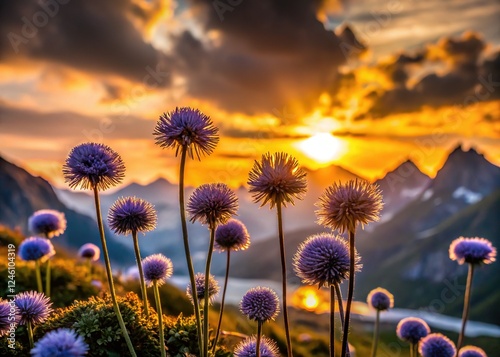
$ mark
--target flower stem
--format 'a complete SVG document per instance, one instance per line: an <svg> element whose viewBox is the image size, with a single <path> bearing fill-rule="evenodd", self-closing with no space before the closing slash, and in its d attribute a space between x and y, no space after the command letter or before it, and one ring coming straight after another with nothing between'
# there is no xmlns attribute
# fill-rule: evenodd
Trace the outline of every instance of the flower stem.
<svg viewBox="0 0 500 357"><path fill-rule="evenodd" d="M220 333L221 326L223 315L225 301L225 297L226 293L229 274L230 262L230 249L228 249L227 252L226 266L225 277L221 304L219 317L218 324L215 337L214 344L212 348L212 354L216 355L215 354L215 352L218 340Z"/></svg>
<svg viewBox="0 0 500 357"><path fill-rule="evenodd" d="M140 279L141 294L142 294L144 313L146 318L149 317L149 309L148 302L147 293L142 263L137 234L137 232L133 230L132 234L136 261L138 268Z"/></svg>
<svg viewBox="0 0 500 357"><path fill-rule="evenodd" d="M118 305L115 289L114 287L112 271L110 261L109 259L107 246L102 219L99 197L97 186L93 188L94 198L96 210L96 216L101 240L103 255L105 263L107 275L108 283L112 301L114 311L117 317L120 327L123 336L125 340L130 353L132 357L137 357L133 346L129 336Z"/></svg>
<svg viewBox="0 0 500 357"><path fill-rule="evenodd" d="M204 350L204 356L208 357L209 343L209 283L210 271L211 263L213 252L215 237L215 227L210 227L210 242L208 251L205 271L204 294L203 324L204 324L203 332L204 342L203 346Z"/></svg>
<svg viewBox="0 0 500 357"><path fill-rule="evenodd" d="M347 355L348 338L350 318L351 306L353 298L355 277L355 230L349 232L349 240L350 258L349 277L348 292L348 296L346 305L345 318L343 330L342 349L341 356L346 357Z"/></svg>
<svg viewBox="0 0 500 357"><path fill-rule="evenodd" d="M468 318L470 303L472 284L473 277L474 271L474 265L469 263L469 266L467 279L465 295L464 300L464 305L462 319L462 323L461 330L460 334L458 338L456 356L458 357L459 351L462 346L465 334L466 323Z"/></svg>
<svg viewBox="0 0 500 357"><path fill-rule="evenodd" d="M32 322L28 320L27 323L27 330L28 334L29 342L30 349L33 349L34 345L33 331L31 323Z"/></svg>
<svg viewBox="0 0 500 357"><path fill-rule="evenodd" d="M179 185L179 193L180 213L184 247L192 292L193 304L197 327L198 343L200 357L204 357L203 353L202 344L201 317L197 295L194 270L191 257L188 236L187 225L185 211L184 188L184 178L185 166L187 151L187 146L184 145L182 148L180 164Z"/></svg>
<svg viewBox="0 0 500 357"><path fill-rule="evenodd" d="M35 260L35 271L37 283L37 286L38 292L43 293L43 288L41 275L40 268L40 262L39 260Z"/></svg>
<svg viewBox="0 0 500 357"><path fill-rule="evenodd" d="M260 357L261 355L261 348L260 350L262 331L262 321L258 321L257 329L256 346L256 357Z"/></svg>
<svg viewBox="0 0 500 357"><path fill-rule="evenodd" d="M344 309L342 297L342 293L339 284L335 284L335 289L337 297L339 309L339 313L341 322L341 331L342 331L344 324L345 320L344 313ZM347 356L350 356L349 345L347 347Z"/></svg>
<svg viewBox="0 0 500 357"><path fill-rule="evenodd" d="M335 355L335 341L334 334L335 330L334 328L335 324L334 324L335 302L335 289L334 285L331 285L330 288L330 357L334 357Z"/></svg>
<svg viewBox="0 0 500 357"><path fill-rule="evenodd" d="M49 297L50 297L51 293L51 261L50 257L47 261L46 266L46 296Z"/></svg>
<svg viewBox="0 0 500 357"><path fill-rule="evenodd" d="M376 319L374 329L374 334L372 348L371 356L374 357L376 356L377 346L378 346L379 332L380 314L380 310L377 310L376 313Z"/></svg>
<svg viewBox="0 0 500 357"><path fill-rule="evenodd" d="M161 357L166 357L166 351L164 338L164 334L163 317L159 291L157 281L153 281L153 287L156 305L157 315L158 313L158 319L159 333L160 343Z"/></svg>
<svg viewBox="0 0 500 357"><path fill-rule="evenodd" d="M287 284L286 277L287 279L286 266L286 257L285 252L284 237L282 215L282 208L281 203L279 200L276 204L277 208L278 228L280 248L281 263L282 283L283 312L285 329L287 346L287 356L292 357L292 347L289 326L288 312L287 305Z"/></svg>
<svg viewBox="0 0 500 357"><path fill-rule="evenodd" d="M92 279L92 262L90 258L86 258L86 263L88 271L88 276L90 282Z"/></svg>
<svg viewBox="0 0 500 357"><path fill-rule="evenodd" d="M415 344L411 343L410 346L410 357L415 357L414 354L415 348Z"/></svg>

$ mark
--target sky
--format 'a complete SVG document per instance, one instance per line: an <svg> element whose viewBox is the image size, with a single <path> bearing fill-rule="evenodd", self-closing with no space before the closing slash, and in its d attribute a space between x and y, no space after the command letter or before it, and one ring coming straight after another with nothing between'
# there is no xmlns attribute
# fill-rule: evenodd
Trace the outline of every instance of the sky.
<svg viewBox="0 0 500 357"><path fill-rule="evenodd" d="M0 2L0 155L64 188L61 166L72 146L89 141L103 142L121 154L127 167L126 182L147 183L159 177L177 181L178 161L172 150L164 150L155 145L152 133L159 116L179 106L197 107L211 117L221 134L220 144L210 157L188 163L187 182L192 185L221 181L235 186L244 184L254 160L265 152L285 151L297 157L302 165L314 170L334 163L370 180L378 178L407 159L411 159L426 173L433 177L451 150L459 143L475 148L496 165L500 163L500 0L357 0L353 1L243 0L106 0L46 0L42 2L21 0Z"/></svg>

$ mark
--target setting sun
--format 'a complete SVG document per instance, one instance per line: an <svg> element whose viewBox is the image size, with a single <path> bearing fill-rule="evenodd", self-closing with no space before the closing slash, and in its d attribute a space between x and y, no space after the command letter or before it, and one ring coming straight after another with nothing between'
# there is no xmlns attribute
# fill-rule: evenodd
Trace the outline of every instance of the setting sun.
<svg viewBox="0 0 500 357"><path fill-rule="evenodd" d="M303 301L302 301L305 308L309 310L314 310L319 304L319 300L315 292L313 291L308 291L303 298Z"/></svg>
<svg viewBox="0 0 500 357"><path fill-rule="evenodd" d="M339 140L329 133L318 133L303 141L299 144L299 148L309 157L319 163L327 163L339 157L341 146L341 142Z"/></svg>

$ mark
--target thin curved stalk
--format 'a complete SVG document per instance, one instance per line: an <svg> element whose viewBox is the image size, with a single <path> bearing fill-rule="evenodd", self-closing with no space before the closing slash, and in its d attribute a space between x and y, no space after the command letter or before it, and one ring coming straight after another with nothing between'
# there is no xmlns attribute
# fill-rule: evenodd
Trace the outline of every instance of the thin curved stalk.
<svg viewBox="0 0 500 357"><path fill-rule="evenodd" d="M156 305L156 308L158 316L159 335L160 343L160 347L161 357L166 357L166 351L164 338L164 334L163 317L161 304L159 290L158 285L156 281L154 281L153 284L154 293Z"/></svg>
<svg viewBox="0 0 500 357"><path fill-rule="evenodd" d="M348 338L350 318L351 308L353 298L355 278L355 231L349 231L349 240L350 258L349 277L348 292L348 296L346 305L345 318L343 330L342 349L341 356L346 357L347 355Z"/></svg>
<svg viewBox="0 0 500 357"><path fill-rule="evenodd" d="M262 322L260 321L258 321L257 331L256 344L256 357L260 357L261 355L260 347L261 343L262 331Z"/></svg>
<svg viewBox="0 0 500 357"><path fill-rule="evenodd" d="M334 336L335 328L334 330L335 324L334 324L335 302L335 289L333 285L331 285L330 288L330 357L334 357L335 355L335 340Z"/></svg>
<svg viewBox="0 0 500 357"><path fill-rule="evenodd" d="M339 284L335 284L334 286L336 293L338 302L340 319L341 323L341 334L342 334L344 323L345 322L344 311L343 303L342 294ZM346 356L348 357L350 356L349 345L347 347L347 352Z"/></svg>
<svg viewBox="0 0 500 357"><path fill-rule="evenodd" d="M380 316L380 312L381 311L377 310L376 315L376 319L374 328L374 332L372 348L371 356L374 357L376 356L377 346L378 348L379 330Z"/></svg>
<svg viewBox="0 0 500 357"><path fill-rule="evenodd" d="M125 340L129 351L132 357L137 357L133 346L131 341L118 305L113 279L112 271L110 262L108 252L101 212L99 197L97 188L95 187L93 188L94 194L94 198L96 210L96 216L101 239L102 249L107 274L107 278L111 297L114 311L117 317L120 327L123 336Z"/></svg>
<svg viewBox="0 0 500 357"><path fill-rule="evenodd" d="M92 262L90 258L86 258L86 263L88 271L88 276L90 282L92 279Z"/></svg>
<svg viewBox="0 0 500 357"><path fill-rule="evenodd" d="M225 278L222 297L220 310L218 324L214 341L214 344L212 348L212 354L216 355L215 354L216 346L217 346L218 340L220 333L221 326L223 315L225 302L225 298L227 287L229 274L230 262L230 249L228 249L227 252Z"/></svg>
<svg viewBox="0 0 500 357"><path fill-rule="evenodd" d="M27 330L28 334L29 342L30 349L33 349L34 345L33 330L31 323L32 322L28 320L27 323Z"/></svg>
<svg viewBox="0 0 500 357"><path fill-rule="evenodd" d="M215 237L215 227L210 227L210 242L208 251L205 271L204 298L203 321L204 327L203 332L204 342L203 346L204 350L204 356L208 357L209 343L209 283L210 271L211 263L213 252Z"/></svg>
<svg viewBox="0 0 500 357"><path fill-rule="evenodd" d="M466 323L468 318L470 303L472 284L473 277L474 271L474 264L469 264L466 288L464 300L464 305L462 317L462 323L461 330L460 334L458 338L456 356L458 357L459 351L462 346L465 334Z"/></svg>
<svg viewBox="0 0 500 357"><path fill-rule="evenodd" d="M40 262L39 260L35 260L35 271L37 283L37 286L38 292L43 293L43 287L41 275L40 266Z"/></svg>
<svg viewBox="0 0 500 357"><path fill-rule="evenodd" d="M143 269L142 265L142 261L140 251L138 240L137 232L133 230L132 234L136 261L138 268L140 279L140 283L141 291L143 302L144 313L146 317L149 317L149 310L147 294L146 286Z"/></svg>
<svg viewBox="0 0 500 357"><path fill-rule="evenodd" d="M414 354L415 348L415 344L411 343L413 344L410 344L410 357L415 357Z"/></svg>
<svg viewBox="0 0 500 357"><path fill-rule="evenodd" d="M276 204L277 208L278 228L280 248L281 265L282 281L282 288L283 310L284 321L286 337L287 347L287 357L293 357L291 340L289 326L289 322L287 304L287 284L286 277L287 279L286 266L286 257L285 252L284 237L282 215L282 208L281 203L279 200Z"/></svg>
<svg viewBox="0 0 500 357"><path fill-rule="evenodd" d="M50 257L47 261L46 266L46 277L45 275L46 281L46 296L49 297L50 297L51 293L51 260Z"/></svg>
<svg viewBox="0 0 500 357"><path fill-rule="evenodd" d="M198 345L199 349L200 357L204 357L203 353L202 342L201 317L199 304L197 295L194 270L190 251L186 219L185 210L184 187L185 164L187 152L187 146L183 146L181 152L180 166L179 183L179 204L182 230L184 247L186 259L192 292L192 296L197 328Z"/></svg>

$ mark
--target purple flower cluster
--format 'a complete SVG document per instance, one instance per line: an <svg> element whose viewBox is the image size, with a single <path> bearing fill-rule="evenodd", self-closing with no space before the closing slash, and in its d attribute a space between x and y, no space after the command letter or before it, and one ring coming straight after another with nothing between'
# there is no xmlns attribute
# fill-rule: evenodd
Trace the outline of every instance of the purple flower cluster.
<svg viewBox="0 0 500 357"><path fill-rule="evenodd" d="M340 237L329 233L322 233L311 236L299 246L298 250L294 257L294 269L298 277L301 277L303 284L316 285L319 287L339 284L349 276L349 269L350 263L348 243ZM356 268L359 272L361 266L359 263L360 259L357 253L355 259Z"/></svg>
<svg viewBox="0 0 500 357"><path fill-rule="evenodd" d="M15 304L18 309L20 317L19 325L24 325L29 322L33 325L39 324L44 322L52 311L52 303L49 298L42 293L37 292L33 291L19 293L15 298Z"/></svg>
<svg viewBox="0 0 500 357"><path fill-rule="evenodd" d="M71 188L75 188L105 190L122 182L125 171L125 166L120 156L107 145L95 143L84 143L73 148L69 154L63 167L63 173L66 181Z"/></svg>
<svg viewBox="0 0 500 357"><path fill-rule="evenodd" d="M236 219L229 219L225 224L217 226L215 233L215 239L214 248L220 251L234 251L245 250L249 247L250 243L250 236L245 225L240 221Z"/></svg>
<svg viewBox="0 0 500 357"><path fill-rule="evenodd" d="M82 337L78 335L75 331L68 329L63 328L49 332L37 342L31 352L31 357L80 357L86 355L89 349L88 345L85 342Z"/></svg>
<svg viewBox="0 0 500 357"><path fill-rule="evenodd" d="M15 305L12 307L15 309L14 314L14 321L11 321L11 306L7 300L4 300L0 299L0 337L4 336L4 335L8 334L10 327L11 322L18 323L19 321L19 314Z"/></svg>
<svg viewBox="0 0 500 357"><path fill-rule="evenodd" d="M54 210L45 209L36 211L28 220L28 226L30 231L35 235L42 234L49 238L61 235L65 232L67 224L64 213Z"/></svg>
<svg viewBox="0 0 500 357"><path fill-rule="evenodd" d="M255 202L261 202L261 207L269 202L272 209L277 203L283 204L284 207L289 203L293 205L295 199L302 199L306 193L307 187L306 173L299 165L297 159L283 152L273 153L267 153L263 155L261 161L255 161L254 165L249 174L248 184L250 187L249 192L252 193Z"/></svg>
<svg viewBox="0 0 500 357"><path fill-rule="evenodd" d="M170 259L161 254L155 254L150 256L149 256L142 260L142 264L144 275L145 280L148 286L152 286L156 282L160 286L164 284L166 280L172 276L173 272L173 265Z"/></svg>
<svg viewBox="0 0 500 357"><path fill-rule="evenodd" d="M274 320L279 313L279 299L277 294L272 289L265 287L257 287L249 290L243 297L240 303L240 309L242 313L252 320L260 322L265 322L270 320Z"/></svg>
<svg viewBox="0 0 500 357"><path fill-rule="evenodd" d="M379 288L374 289L368 294L367 301L368 305L372 308L376 310L383 311L387 310L393 307L394 303L394 297L390 292L385 289L379 287Z"/></svg>
<svg viewBox="0 0 500 357"><path fill-rule="evenodd" d="M142 199L135 197L123 197L114 202L109 210L108 217L108 223L111 229L117 234L126 235L132 233L143 232L147 232L155 229L157 222L157 214L152 204Z"/></svg>
<svg viewBox="0 0 500 357"><path fill-rule="evenodd" d="M205 274L201 273L197 273L195 276L195 285L196 289L197 297L199 301L203 300L205 297ZM212 303L216 296L220 292L220 288L217 281L213 275L209 275L208 284L208 295L209 303ZM186 292L192 302L192 293L191 284L188 284Z"/></svg>
<svg viewBox="0 0 500 357"><path fill-rule="evenodd" d="M317 205L319 208L316 212L319 224L342 233L347 231L354 232L358 223L364 225L379 219L379 214L383 206L381 192L377 185L371 184L365 180L351 180L344 184L340 183L335 183L326 189L324 193L319 199Z"/></svg>
<svg viewBox="0 0 500 357"><path fill-rule="evenodd" d="M441 334L437 333L433 333L423 338L420 342L419 349L419 353L424 357L453 357L456 353L456 349L454 343L445 336Z"/></svg>
<svg viewBox="0 0 500 357"><path fill-rule="evenodd" d="M482 238L467 238L461 237L454 240L451 244L449 250L450 259L455 260L460 264L468 263L471 264L489 264L495 261L497 252L496 249L489 240Z"/></svg>
<svg viewBox="0 0 500 357"><path fill-rule="evenodd" d="M217 225L226 223L231 217L235 215L238 209L238 200L235 194L226 184L220 183L216 183L212 184L204 184L195 189L189 199L187 206L187 211L190 217L191 222L199 221L201 223L207 225L211 228L216 228Z"/></svg>
<svg viewBox="0 0 500 357"><path fill-rule="evenodd" d="M91 243L87 243L83 245L82 245L78 251L78 256L85 259L89 259L93 261L97 261L99 259L100 255L100 248L97 246Z"/></svg>
<svg viewBox="0 0 500 357"><path fill-rule="evenodd" d="M473 346L466 346L462 348L461 347L458 357L487 357L485 351L480 348Z"/></svg>
<svg viewBox="0 0 500 357"><path fill-rule="evenodd" d="M430 329L426 322L419 318L413 317L409 317L403 319L398 323L396 331L397 335L401 340L406 341L412 344L417 344L421 339L425 337L430 333Z"/></svg>
<svg viewBox="0 0 500 357"><path fill-rule="evenodd" d="M248 338L237 345L234 351L234 357L256 357L256 336L252 336L254 337ZM275 342L263 335L260 342L260 352L261 357L280 357L279 350Z"/></svg>
<svg viewBox="0 0 500 357"><path fill-rule="evenodd" d="M34 261L38 260L45 261L55 255L55 251L53 246L49 239L38 237L31 237L22 241L19 247L18 254L21 260L28 261Z"/></svg>
<svg viewBox="0 0 500 357"><path fill-rule="evenodd" d="M181 148L186 148L191 158L195 156L200 159L202 155L210 155L215 148L219 140L218 130L213 124L210 118L197 109L186 107L180 107L171 112L165 113L160 117L154 130L153 134L156 138L156 144L164 148L174 148L177 156Z"/></svg>

